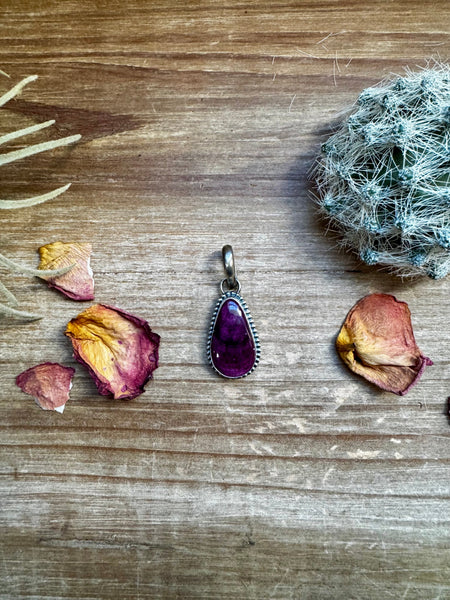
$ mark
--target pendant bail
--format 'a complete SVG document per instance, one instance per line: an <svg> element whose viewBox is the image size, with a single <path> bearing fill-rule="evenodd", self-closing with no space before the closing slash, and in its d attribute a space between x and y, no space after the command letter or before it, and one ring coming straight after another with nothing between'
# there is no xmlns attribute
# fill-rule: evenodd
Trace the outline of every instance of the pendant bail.
<svg viewBox="0 0 450 600"><path fill-rule="evenodd" d="M222 295L219 299L213 314L207 344L207 357L212 367L225 378L236 379L247 376L256 368L260 357L260 348L259 339L253 321L246 303L240 294L240 283L236 276L233 251L231 245L225 245L222 249L222 254L226 277L220 284Z"/></svg>
<svg viewBox="0 0 450 600"><path fill-rule="evenodd" d="M234 257L233 250L231 245L225 245L222 249L222 254L226 276L226 282L229 290L233 290L239 287L239 283L236 277L236 271L234 261Z"/></svg>

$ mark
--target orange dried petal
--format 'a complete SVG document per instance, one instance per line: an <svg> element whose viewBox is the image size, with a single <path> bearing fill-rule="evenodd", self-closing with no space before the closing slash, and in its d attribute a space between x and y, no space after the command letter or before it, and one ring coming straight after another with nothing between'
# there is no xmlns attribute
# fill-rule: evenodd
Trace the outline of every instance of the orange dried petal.
<svg viewBox="0 0 450 600"><path fill-rule="evenodd" d="M55 242L43 246L39 248L40 259L39 270L59 269L75 265L68 272L56 277L46 279L50 287L55 288L70 298L79 301L92 300L94 297L94 284L92 271L90 265L90 257L92 250L91 244L87 243L80 243L72 242L68 243L60 242Z"/></svg>
<svg viewBox="0 0 450 600"><path fill-rule="evenodd" d="M124 311L107 305L95 304L70 321L67 326L66 333L72 340L75 358L88 369L95 382L100 393L104 395L112 394L115 399L131 399L141 394L145 385L158 365L158 351L160 336L151 331L147 322Z"/></svg>
<svg viewBox="0 0 450 600"><path fill-rule="evenodd" d="M394 296L385 294L371 294L361 299L349 312L337 338L336 345L338 353L347 366L354 372L383 389L401 395L406 394L419 379L427 365L433 364L431 360L422 354L416 343L412 328L410 311L406 303L397 300Z"/></svg>
<svg viewBox="0 0 450 600"><path fill-rule="evenodd" d="M69 398L69 392L72 386L72 379L76 370L59 364L47 362L30 368L17 376L16 383L22 391L34 397L37 404L44 410L55 410L62 413L65 405Z"/></svg>

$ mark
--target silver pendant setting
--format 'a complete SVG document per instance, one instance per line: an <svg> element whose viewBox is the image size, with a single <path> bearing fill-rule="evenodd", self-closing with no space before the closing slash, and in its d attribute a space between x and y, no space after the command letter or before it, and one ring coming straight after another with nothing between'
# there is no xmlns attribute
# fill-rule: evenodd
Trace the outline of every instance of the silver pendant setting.
<svg viewBox="0 0 450 600"><path fill-rule="evenodd" d="M217 373L226 378L235 379L247 376L256 368L260 359L260 347L259 338L247 304L240 294L240 285L235 275L234 260L231 246L224 246L222 251L227 278L222 281L221 286L222 295L217 302L212 318L207 344L207 353L208 361ZM229 289L225 290L225 284Z"/></svg>

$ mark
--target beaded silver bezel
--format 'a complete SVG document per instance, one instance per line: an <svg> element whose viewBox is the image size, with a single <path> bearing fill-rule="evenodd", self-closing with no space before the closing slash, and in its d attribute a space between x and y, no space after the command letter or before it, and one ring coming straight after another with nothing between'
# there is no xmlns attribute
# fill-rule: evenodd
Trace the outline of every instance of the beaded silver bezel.
<svg viewBox="0 0 450 600"><path fill-rule="evenodd" d="M209 363L214 370L223 377L229 379L238 379L246 377L255 370L258 365L260 358L260 346L259 337L255 327L254 322L247 305L245 301L240 294L234 291L226 291L217 301L213 314L207 342L207 358ZM244 374L236 377L225 375L214 365L211 353L211 342L218 314L225 301L231 298L237 302L243 311L249 326L253 339L255 347L255 360L251 369Z"/></svg>

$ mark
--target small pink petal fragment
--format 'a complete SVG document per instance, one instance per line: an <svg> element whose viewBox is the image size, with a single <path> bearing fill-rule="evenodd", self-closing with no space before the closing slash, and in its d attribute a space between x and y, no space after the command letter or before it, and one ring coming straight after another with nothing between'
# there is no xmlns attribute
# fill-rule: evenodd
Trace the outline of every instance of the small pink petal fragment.
<svg viewBox="0 0 450 600"><path fill-rule="evenodd" d="M371 294L361 299L349 312L337 338L336 345L340 357L351 370L383 389L399 395L405 395L418 381L427 365L433 365L432 361L422 354L416 343L412 328L410 311L406 303L397 300L394 296L385 294Z"/></svg>
<svg viewBox="0 0 450 600"><path fill-rule="evenodd" d="M71 338L75 358L88 369L102 395L112 394L115 399L132 399L143 393L145 384L152 378L152 374L158 365L158 352L160 336L153 332L146 321L114 307L100 304L95 304L70 321L66 329L66 335Z"/></svg>
<svg viewBox="0 0 450 600"><path fill-rule="evenodd" d="M18 375L15 382L22 391L34 397L37 404L44 410L55 410L62 413L65 405L69 398L69 392L72 386L72 379L75 373L75 369L55 363L46 362L42 364L34 366Z"/></svg>
<svg viewBox="0 0 450 600"><path fill-rule="evenodd" d="M92 270L90 266L90 258L92 250L91 244L87 243L74 243L55 242L43 246L39 248L40 259L39 270L58 269L74 265L72 269L66 273L57 277L51 278L45 278L49 285L58 290L73 300L82 301L90 300L94 299L94 283Z"/></svg>

